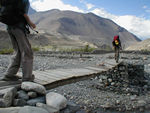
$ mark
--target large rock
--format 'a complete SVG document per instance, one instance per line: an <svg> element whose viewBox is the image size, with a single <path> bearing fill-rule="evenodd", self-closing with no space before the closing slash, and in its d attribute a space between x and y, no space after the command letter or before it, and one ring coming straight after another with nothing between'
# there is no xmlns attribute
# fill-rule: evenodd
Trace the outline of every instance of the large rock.
<svg viewBox="0 0 150 113"><path fill-rule="evenodd" d="M59 94L54 92L49 92L51 93L46 94L46 104L50 106L59 110L60 110L66 107L67 105L67 99L63 96Z"/></svg>
<svg viewBox="0 0 150 113"><path fill-rule="evenodd" d="M0 100L0 104L1 102L0 107L10 107L12 104L14 98L17 92L17 89L13 87L12 88L8 88L3 90L0 90L0 94L2 98Z"/></svg>
<svg viewBox="0 0 150 113"><path fill-rule="evenodd" d="M21 84L21 88L26 91L34 91L38 93L39 94L45 95L46 94L46 90L45 87L39 84L31 82L24 82Z"/></svg>
<svg viewBox="0 0 150 113"><path fill-rule="evenodd" d="M21 108L18 113L50 113L44 109L35 107L28 106L24 106L26 107Z"/></svg>
<svg viewBox="0 0 150 113"><path fill-rule="evenodd" d="M22 99L14 99L13 104L13 106L22 106L26 105L27 101L26 103L26 100Z"/></svg>
<svg viewBox="0 0 150 113"><path fill-rule="evenodd" d="M20 107L11 107L7 108L0 108L0 113L18 113L20 109Z"/></svg>
<svg viewBox="0 0 150 113"><path fill-rule="evenodd" d="M17 98L20 99L28 100L29 98L29 97L25 91L21 90L17 92Z"/></svg>
<svg viewBox="0 0 150 113"><path fill-rule="evenodd" d="M59 110L57 109L42 103L37 103L36 106L42 108L46 110L50 113L59 113Z"/></svg>

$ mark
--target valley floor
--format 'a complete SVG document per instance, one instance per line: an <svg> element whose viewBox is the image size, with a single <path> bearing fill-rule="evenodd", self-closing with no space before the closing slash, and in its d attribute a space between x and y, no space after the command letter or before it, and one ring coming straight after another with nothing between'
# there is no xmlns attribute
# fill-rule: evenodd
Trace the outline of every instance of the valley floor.
<svg viewBox="0 0 150 113"><path fill-rule="evenodd" d="M58 87L50 90L59 93L63 95L70 101L78 105L83 109L78 111L78 113L113 113L141 113L145 110L150 108L150 91L148 90L143 93L139 94L134 94L126 93L119 91L107 90L95 87L95 84L99 84L100 83L100 79L99 77L95 77L90 79L70 84ZM34 65L33 70L40 70L42 71L50 69L65 68L78 68L82 67L93 66L101 64L106 60L108 59L112 59L114 55L115 54L112 53L108 54L101 54L97 55L89 54L83 55L81 58L79 54L35 54L34 57ZM121 57L124 61L133 64L137 63L135 64L145 65L145 69L147 76L149 76L150 68L150 56L148 55L132 53L121 53ZM0 70L1 76L6 70L9 63L10 55L0 55ZM149 85L145 86L149 88L150 83ZM145 111L145 113L150 113L150 112ZM112 111L113 110L118 110L116 111ZM107 110L111 110L111 111L107 111Z"/></svg>

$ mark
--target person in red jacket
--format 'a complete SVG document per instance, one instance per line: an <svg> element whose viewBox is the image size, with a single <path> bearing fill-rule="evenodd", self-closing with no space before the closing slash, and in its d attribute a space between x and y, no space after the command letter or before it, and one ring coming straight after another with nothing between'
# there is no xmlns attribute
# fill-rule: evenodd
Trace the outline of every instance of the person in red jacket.
<svg viewBox="0 0 150 113"><path fill-rule="evenodd" d="M119 54L120 50L122 47L121 46L121 42L119 38L119 35L118 35L114 36L114 38L112 44L115 51L115 59L118 64L119 58Z"/></svg>

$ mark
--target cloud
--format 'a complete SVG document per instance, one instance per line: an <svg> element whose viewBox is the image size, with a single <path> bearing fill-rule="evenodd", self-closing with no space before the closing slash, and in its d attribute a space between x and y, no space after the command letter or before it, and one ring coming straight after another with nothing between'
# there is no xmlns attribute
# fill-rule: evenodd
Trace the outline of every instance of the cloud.
<svg viewBox="0 0 150 113"><path fill-rule="evenodd" d="M85 5L88 11L89 10L91 9L96 6L90 3L88 3L84 0L79 0L79 2Z"/></svg>
<svg viewBox="0 0 150 113"><path fill-rule="evenodd" d="M95 6L92 4L86 3L86 6L89 11L91 9Z"/></svg>
<svg viewBox="0 0 150 113"><path fill-rule="evenodd" d="M98 8L91 11L92 12L102 17L111 19L112 20L119 25L123 27L140 38L143 39L150 38L150 20L146 20L145 18L142 18L131 15L118 16L111 14L107 12L103 9L98 9Z"/></svg>
<svg viewBox="0 0 150 113"><path fill-rule="evenodd" d="M146 9L148 7L145 5L144 4L143 9Z"/></svg>
<svg viewBox="0 0 150 113"><path fill-rule="evenodd" d="M40 11L44 11L54 9L66 10L70 10L78 12L84 12L84 11L75 6L72 6L68 4L64 4L61 0L30 0L31 5L35 10Z"/></svg>

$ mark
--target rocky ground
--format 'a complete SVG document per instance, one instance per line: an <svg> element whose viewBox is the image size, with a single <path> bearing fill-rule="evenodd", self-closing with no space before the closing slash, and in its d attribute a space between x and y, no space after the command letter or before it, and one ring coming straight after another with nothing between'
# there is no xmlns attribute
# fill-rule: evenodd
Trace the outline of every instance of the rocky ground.
<svg viewBox="0 0 150 113"><path fill-rule="evenodd" d="M122 83L122 81L115 81L120 79L119 78L115 79L110 75L114 74L115 75L117 71L116 72L112 71L108 72L110 73L105 73L94 78L93 78L75 83L70 84L55 88L50 90L61 94L65 96L70 102L74 103L82 109L77 112L80 113L122 113L126 112L137 113L143 113L141 112L150 113L147 111L144 111L150 108L150 100L149 81L150 59L149 55L144 54L132 53L128 54L122 53L121 58L126 62L130 64L144 65L145 71L144 84L140 80L139 85L138 85L131 84L131 82L126 85L127 84ZM84 55L83 54L82 59L79 54L35 54L34 59L34 65L33 69L36 70L45 70L49 69L66 68L78 68L87 66L91 66L100 64L106 60L108 59L112 59L113 58L113 54L111 53L109 54L90 55L88 54ZM0 58L0 72L3 74L6 70L9 63L9 61L10 55L1 55ZM64 111L64 113L71 113L68 111ZM121 90L124 88L126 90ZM140 85L141 83L144 85ZM132 91L130 90L133 89Z"/></svg>

